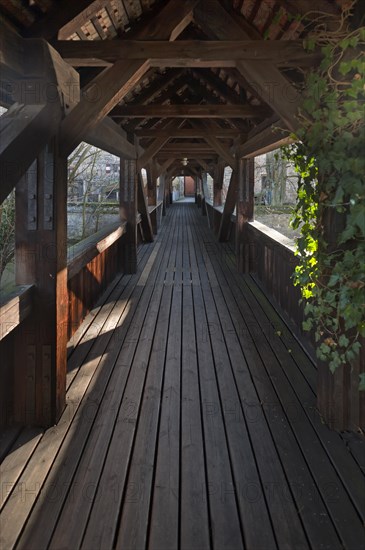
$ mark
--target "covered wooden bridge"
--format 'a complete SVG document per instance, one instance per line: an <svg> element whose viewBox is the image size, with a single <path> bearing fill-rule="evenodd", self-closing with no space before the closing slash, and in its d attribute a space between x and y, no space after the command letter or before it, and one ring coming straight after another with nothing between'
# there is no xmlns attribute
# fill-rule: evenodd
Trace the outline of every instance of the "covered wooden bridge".
<svg viewBox="0 0 365 550"><path fill-rule="evenodd" d="M303 313L291 277L296 261L291 245L254 220L254 157L286 143L297 128L304 74L321 59L318 51L306 52L302 42L313 20L325 13L333 25L341 15L341 1L319 0L313 6L302 0L192 0L182 1L116 0L1 0L0 103L8 111L0 117L0 202L16 189L16 285L11 294L1 296L0 371L0 548L52 549L250 549L255 550L340 549L359 550L364 547L364 404L364 393L359 392L358 375L364 368L362 355L352 369L340 368L333 376L326 365L316 365L312 344L301 332ZM67 250L67 157L82 140L120 157L120 221ZM195 200L172 203L172 177L183 174L194 178ZM226 166L233 168L226 199L222 200L223 173ZM213 178L213 201L208 200L207 173ZM142 181L141 170L147 171L147 186Z"/></svg>

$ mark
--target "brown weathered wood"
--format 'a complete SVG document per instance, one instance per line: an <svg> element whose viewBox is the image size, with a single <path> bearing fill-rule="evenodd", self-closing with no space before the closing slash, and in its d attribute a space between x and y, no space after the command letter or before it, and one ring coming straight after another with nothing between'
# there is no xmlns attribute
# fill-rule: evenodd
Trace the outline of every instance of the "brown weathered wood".
<svg viewBox="0 0 365 550"><path fill-rule="evenodd" d="M1 76L2 80L18 78L23 75L24 69L24 42L20 36L12 29L2 17L0 17L1 32L0 39L0 62Z"/></svg>
<svg viewBox="0 0 365 550"><path fill-rule="evenodd" d="M118 61L109 69L96 77L83 91L83 98L80 102L71 112L62 123L60 136L62 151L64 154L68 154L77 146L81 139L99 123L109 112L137 83L146 72L148 68L148 63L135 61L128 62Z"/></svg>
<svg viewBox="0 0 365 550"><path fill-rule="evenodd" d="M40 155L16 188L16 284L36 285L37 291L34 297L33 314L20 326L15 347L16 383L18 387L15 415L17 421L44 426L48 426L57 421L65 405L67 322L68 299L67 290L67 214L66 210L67 190L67 160L59 155L57 144L54 139Z"/></svg>
<svg viewBox="0 0 365 550"><path fill-rule="evenodd" d="M2 290L0 304L0 340L4 339L7 335L15 329L31 314L32 308L32 298L34 290L34 285L23 285L15 287L15 289L9 293L4 293Z"/></svg>
<svg viewBox="0 0 365 550"><path fill-rule="evenodd" d="M79 0L77 3L72 0L63 0L62 5L55 4L45 16L29 27L25 33L25 37L41 37L50 40L58 35L60 39L65 39L75 32L91 18L95 13L103 8L105 4L102 0Z"/></svg>
<svg viewBox="0 0 365 550"><path fill-rule="evenodd" d="M168 131L164 129L146 129L136 130L135 135L141 138L157 138L161 137L182 138L186 139L191 138L203 138L206 136L211 136L227 138L237 138L238 132L235 130L224 128L220 128L213 126L209 130L209 131L203 128L181 128L177 130L172 129Z"/></svg>
<svg viewBox="0 0 365 550"><path fill-rule="evenodd" d="M125 273L135 273L137 268L137 187L138 183L137 178L137 169L135 160L121 160L120 171L120 219L126 221L126 235L121 247L123 251L124 261L123 269Z"/></svg>
<svg viewBox="0 0 365 550"><path fill-rule="evenodd" d="M236 157L236 162L234 170L232 172L230 181L227 193L218 233L218 238L220 242L224 242L228 240L231 222L231 216L233 212L236 205L237 195L239 162Z"/></svg>
<svg viewBox="0 0 365 550"><path fill-rule="evenodd" d="M224 160L233 169L235 165L235 159L231 154L229 148L223 143L213 134L214 130L214 126L208 121L204 121L200 123L209 133L204 136L204 140L215 150L222 160ZM192 121L193 126L197 129L199 127L199 123Z"/></svg>
<svg viewBox="0 0 365 550"><path fill-rule="evenodd" d="M267 126L268 121L265 121L261 126L262 128L260 132L254 131L253 130L252 135L248 134L247 138L242 145L239 146L237 152L238 156L242 158L249 158L263 154L293 142L293 138L289 135L288 131L282 128L283 124L278 120L277 120Z"/></svg>
<svg viewBox="0 0 365 550"><path fill-rule="evenodd" d="M153 67L168 64L172 66L179 62L184 62L188 66L197 66L201 62L210 62L211 67L215 65L222 67L226 61L231 66L235 66L235 61L239 60L268 61L276 65L288 65L299 66L301 61L307 63L319 58L317 54L308 54L304 49L303 42L299 40L295 41L266 40L208 41L195 40L170 42L166 41L119 40L87 41L67 41L53 41L53 45L66 61L74 66L93 66L97 62L115 63L118 59L131 60L150 60Z"/></svg>
<svg viewBox="0 0 365 550"><path fill-rule="evenodd" d="M106 250L126 233L126 222L121 219L121 222L117 222L107 226L79 243L68 249L68 271L67 276L69 281L75 276L89 263L97 256Z"/></svg>
<svg viewBox="0 0 365 550"><path fill-rule="evenodd" d="M247 231L247 222L252 221L254 213L254 159L248 159L238 161L238 180L237 199L236 222L236 235L235 239L236 249L236 259L239 272L250 273L253 269L252 261L253 253L251 249L253 246Z"/></svg>
<svg viewBox="0 0 365 550"><path fill-rule="evenodd" d="M153 142L144 152L137 160L137 169L141 169L147 165L151 160L153 156L155 156L166 143L170 139L168 135L167 137L160 137L156 138Z"/></svg>
<svg viewBox="0 0 365 550"><path fill-rule="evenodd" d="M260 118L268 114L267 108L263 107L256 107L249 105L158 105L132 106L118 107L118 115L113 115L114 118L148 118L152 117L165 118Z"/></svg>
<svg viewBox="0 0 365 550"><path fill-rule="evenodd" d="M295 131L298 124L297 118L299 106L301 102L300 94L294 87L273 64L264 61L260 64L250 61L237 61L237 68L257 91L258 95L279 115L291 131ZM257 31L251 27L255 36L249 36L249 29L244 30L231 14L222 7L218 0L202 0L194 11L194 20L205 29L209 30L215 37L221 40L243 40L251 38L257 39L261 38L257 33Z"/></svg>
<svg viewBox="0 0 365 550"><path fill-rule="evenodd" d="M146 197L143 182L142 177L140 173L138 173L137 178L137 186L138 206L138 210L141 215L141 223L144 236L147 242L153 242L154 239L153 234L153 230Z"/></svg>
<svg viewBox="0 0 365 550"><path fill-rule="evenodd" d="M84 137L84 141L102 149L114 155L126 158L132 159L136 157L136 152L134 144L130 143L122 130L113 120L108 117L106 117L94 128L87 133Z"/></svg>
<svg viewBox="0 0 365 550"><path fill-rule="evenodd" d="M141 91L131 103L134 101L141 105L147 102L151 102L155 100L161 94L162 90L166 89L180 81L180 77L182 77L184 73L182 70L172 69L167 71L164 75L156 79L147 87ZM145 76L153 76L155 69L151 69ZM113 116L114 112L117 112L118 106L111 111L110 115ZM178 90L177 89L174 85L174 90Z"/></svg>
<svg viewBox="0 0 365 550"><path fill-rule="evenodd" d="M41 151L52 136L55 134L61 119L61 111L56 103L49 103L45 105L14 105L0 118L0 172L1 176L0 195L0 204L4 200L30 166L34 159ZM22 151L21 157L18 151Z"/></svg>
<svg viewBox="0 0 365 550"><path fill-rule="evenodd" d="M81 140L83 136L107 115L112 109L136 84L149 68L148 61L123 61L119 60L111 67L95 78L86 88L83 98L61 124L61 144L63 154L69 154ZM181 23L188 25L192 17L192 10L198 0L189 0L182 4L176 0L172 0L145 26L138 32L136 38L141 39L148 37L153 40L154 38L167 39L174 39L177 33L182 31Z"/></svg>

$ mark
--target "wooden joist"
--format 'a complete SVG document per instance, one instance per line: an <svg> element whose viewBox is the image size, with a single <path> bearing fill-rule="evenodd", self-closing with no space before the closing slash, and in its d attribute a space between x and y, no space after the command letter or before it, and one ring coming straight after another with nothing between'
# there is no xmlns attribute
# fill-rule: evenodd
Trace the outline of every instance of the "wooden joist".
<svg viewBox="0 0 365 550"><path fill-rule="evenodd" d="M74 66L91 66L114 63L119 59L130 60L150 60L153 66L175 65L182 62L187 66L198 66L207 62L212 66L235 66L235 62L241 60L248 60L257 62L268 61L278 66L296 66L302 64L313 63L319 56L315 53L309 53L304 50L303 41L297 40L288 41L272 40L236 40L215 41L187 40L172 42L165 41L117 40L91 41L54 41L53 45L66 61Z"/></svg>
<svg viewBox="0 0 365 550"><path fill-rule="evenodd" d="M214 131L210 121L206 121L201 123L202 125L208 132L211 131L210 136L209 133L204 136L204 139L211 148L216 151L220 158L233 168L234 168L235 162L234 158L231 154L229 148L226 144L221 141L214 136L213 131ZM193 122L194 128L198 128L199 124L194 121Z"/></svg>
<svg viewBox="0 0 365 550"><path fill-rule="evenodd" d="M107 117L98 124L96 128L89 130L83 140L112 154L123 158L130 159L136 158L136 153L135 146L127 140L122 129L114 121L108 117Z"/></svg>
<svg viewBox="0 0 365 550"><path fill-rule="evenodd" d="M207 136L211 136L236 139L239 135L237 130L221 128L214 126L208 130L201 128L183 128L176 130L167 130L158 128L156 129L146 129L136 130L135 135L141 138L156 138L161 137L182 138L186 139L193 138L204 138Z"/></svg>
<svg viewBox="0 0 365 550"><path fill-rule="evenodd" d="M236 65L239 70L257 91L262 100L272 108L281 118L291 131L295 131L298 123L297 118L299 106L301 102L300 93L283 75L272 63L265 61L258 63L251 60L239 60ZM202 0L194 11L194 21L219 40L246 40L252 38L256 41L261 38L253 27L246 29L241 25L242 21L237 21L233 15L224 9L218 0Z"/></svg>
<svg viewBox="0 0 365 550"><path fill-rule="evenodd" d="M249 105L193 105L183 104L181 105L152 105L138 106L138 105L118 107L113 115L114 118L205 118L261 118L268 114L267 108L263 107L257 107Z"/></svg>
<svg viewBox="0 0 365 550"><path fill-rule="evenodd" d="M99 123L127 93L131 91L150 66L147 61L127 61L119 60L111 67L95 78L87 87L81 101L64 120L61 126L61 150L63 154L69 154L77 145L85 134ZM172 0L154 18L137 33L137 39L143 39L147 37L153 39L174 40L192 20L192 11L198 0L189 0L183 3Z"/></svg>

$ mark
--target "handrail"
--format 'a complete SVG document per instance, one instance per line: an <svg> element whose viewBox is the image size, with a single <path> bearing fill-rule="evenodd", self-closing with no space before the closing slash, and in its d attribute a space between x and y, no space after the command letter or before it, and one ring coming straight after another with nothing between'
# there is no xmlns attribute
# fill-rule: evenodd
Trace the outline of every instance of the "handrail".
<svg viewBox="0 0 365 550"><path fill-rule="evenodd" d="M155 210L159 208L163 203L162 199L161 201L156 202L156 205L149 205L148 208L150 214Z"/></svg>
<svg viewBox="0 0 365 550"><path fill-rule="evenodd" d="M122 222L118 221L103 228L89 237L74 245L68 249L68 280L72 279L78 273L91 261L97 256L108 248L122 236L126 231L126 222Z"/></svg>
<svg viewBox="0 0 365 550"><path fill-rule="evenodd" d="M280 245L284 248L293 254L294 254L295 250L295 244L294 240L287 237L274 229L269 227L262 223L257 221L251 221L253 222L248 222L249 226L257 232L263 235L275 243Z"/></svg>
<svg viewBox="0 0 365 550"><path fill-rule="evenodd" d="M22 323L30 314L33 306L32 299L34 289L34 285L17 285L11 292L7 292L4 296L1 297L0 304L0 341Z"/></svg>

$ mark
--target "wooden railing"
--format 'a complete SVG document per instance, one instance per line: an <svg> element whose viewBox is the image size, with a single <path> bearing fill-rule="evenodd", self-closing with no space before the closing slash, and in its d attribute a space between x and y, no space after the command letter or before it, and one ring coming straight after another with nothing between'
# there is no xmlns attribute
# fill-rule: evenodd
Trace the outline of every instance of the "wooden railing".
<svg viewBox="0 0 365 550"><path fill-rule="evenodd" d="M13 418L14 404L15 395L13 390L15 383L16 373L14 367L14 355L15 335L20 326L32 313L32 298L34 290L34 286L15 286L13 290L1 296L0 307L0 428L12 422Z"/></svg>
<svg viewBox="0 0 365 550"><path fill-rule="evenodd" d="M245 228L245 248L244 257L245 271L253 277L280 312L311 356L315 360L315 344L314 336L302 330L302 324L304 317L303 307L300 301L301 296L299 287L293 285L292 275L297 264L297 259L294 253L294 242L276 231L258 222L249 222ZM317 361L318 371L317 400L319 410L327 424L332 428L339 430L355 430L365 425L365 392L359 392L359 375L365 371L365 342L362 338L362 349L359 356L349 364L337 369L335 375L331 373L327 364ZM219 209L208 202L205 206L211 228L217 232L215 223L219 214ZM229 240L232 250L236 251L236 217L232 214Z"/></svg>
<svg viewBox="0 0 365 550"><path fill-rule="evenodd" d="M122 270L122 253L120 245L120 241L126 230L126 224L117 222L106 227L72 247L68 250L68 301L69 305L68 322L68 337L70 338L77 329L86 315L92 308L98 298L118 272Z"/></svg>
<svg viewBox="0 0 365 550"><path fill-rule="evenodd" d="M126 230L126 224L118 222L108 226L72 247L68 251L68 333L69 339L110 282L123 267L123 236ZM14 414L15 407L27 410L28 404L27 390L23 397L16 391L17 383L17 370L15 342L18 330L22 330L24 321L32 322L33 308L32 299L37 290L36 285L30 286L17 286L10 292L2 296L0 305L0 428L13 423L16 418ZM25 381L21 382L23 387L30 385Z"/></svg>

